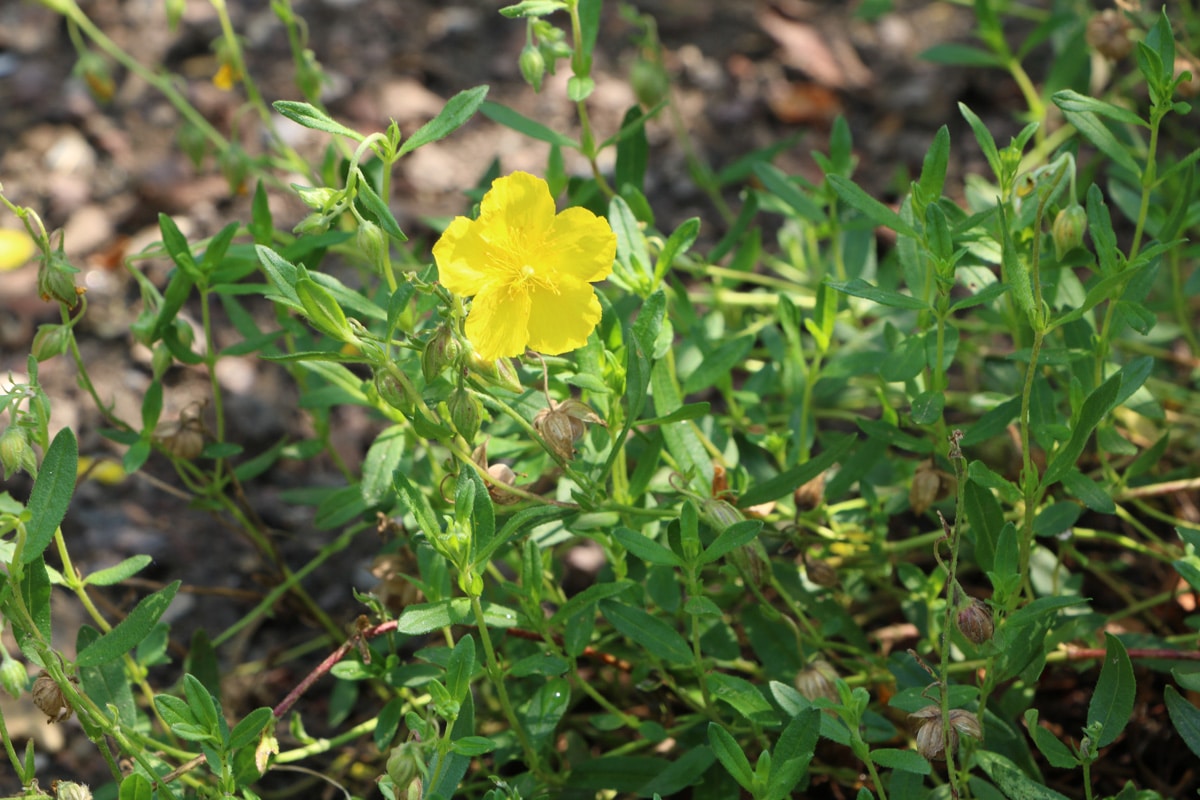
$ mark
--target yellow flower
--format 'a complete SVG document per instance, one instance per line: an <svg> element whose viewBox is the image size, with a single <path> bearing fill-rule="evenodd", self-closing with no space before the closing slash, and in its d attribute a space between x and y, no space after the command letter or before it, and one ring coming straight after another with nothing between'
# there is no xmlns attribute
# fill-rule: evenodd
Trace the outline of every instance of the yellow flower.
<svg viewBox="0 0 1200 800"><path fill-rule="evenodd" d="M432 249L442 283L453 293L474 299L466 323L466 335L480 357L488 361L522 354L527 347L546 354L558 354L581 347L601 319L601 308L591 283L609 276L616 250L616 237L606 220L583 208L568 208L558 215L546 181L527 173L517 172L497 179L482 200L479 219L455 218Z"/></svg>

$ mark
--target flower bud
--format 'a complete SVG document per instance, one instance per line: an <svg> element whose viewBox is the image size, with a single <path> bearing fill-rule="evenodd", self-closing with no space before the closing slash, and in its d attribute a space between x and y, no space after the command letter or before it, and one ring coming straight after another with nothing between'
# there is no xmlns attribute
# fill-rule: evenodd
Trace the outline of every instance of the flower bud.
<svg viewBox="0 0 1200 800"><path fill-rule="evenodd" d="M739 570L744 578L760 589L764 589L769 583L771 576L770 560L762 543L757 538L729 553L729 559Z"/></svg>
<svg viewBox="0 0 1200 800"><path fill-rule="evenodd" d="M326 211L331 209L340 198L342 192L328 187L304 187L297 184L291 185L303 203L315 211Z"/></svg>
<svg viewBox="0 0 1200 800"><path fill-rule="evenodd" d="M448 325L441 325L427 344L422 353L422 371L427 384L431 383L447 368L456 362L461 351L461 347Z"/></svg>
<svg viewBox="0 0 1200 800"><path fill-rule="evenodd" d="M59 782L53 787L56 793L55 800L92 800L93 796L88 786L82 784L66 781Z"/></svg>
<svg viewBox="0 0 1200 800"><path fill-rule="evenodd" d="M1056 260L1061 261L1066 253L1082 244L1083 240L1083 235L1087 227L1087 214L1082 206L1075 204L1059 211L1052 226L1052 236L1054 244Z"/></svg>
<svg viewBox="0 0 1200 800"><path fill-rule="evenodd" d="M639 56L633 63L630 69L630 84L639 103L646 108L653 107L662 101L667 95L670 85L670 80L661 63Z"/></svg>
<svg viewBox="0 0 1200 800"><path fill-rule="evenodd" d="M174 357L167 345L161 342L154 346L151 359L152 371L155 378L160 378L165 374L167 370L174 362Z"/></svg>
<svg viewBox="0 0 1200 800"><path fill-rule="evenodd" d="M519 56L519 66L522 77L536 92L540 92L546 70L546 61L539 48L527 44Z"/></svg>
<svg viewBox="0 0 1200 800"><path fill-rule="evenodd" d="M246 178L250 170L251 164L248 154L238 144L232 143L218 156L218 167L228 184L232 194L241 195L246 194Z"/></svg>
<svg viewBox="0 0 1200 800"><path fill-rule="evenodd" d="M480 402L471 391L463 387L457 387L447 402L451 420L456 430L470 443L479 431L482 415L482 408Z"/></svg>
<svg viewBox="0 0 1200 800"><path fill-rule="evenodd" d="M211 144L203 130L191 122L183 121L180 125L177 136L177 143L180 149L192 164L194 168L199 169L209 151Z"/></svg>
<svg viewBox="0 0 1200 800"><path fill-rule="evenodd" d="M730 526L745 519L744 515L734 506L725 500L717 498L704 498L701 503L700 515L718 534L723 532Z"/></svg>
<svg viewBox="0 0 1200 800"><path fill-rule="evenodd" d="M412 741L407 741L392 748L388 755L386 766L386 772L396 786L405 786L420 775L424 760L419 743Z"/></svg>
<svg viewBox="0 0 1200 800"><path fill-rule="evenodd" d="M31 346L31 353L39 363L64 353L69 343L69 331L65 325L59 324L43 324L38 328Z"/></svg>
<svg viewBox="0 0 1200 800"><path fill-rule="evenodd" d="M957 626L964 637L976 645L980 645L990 640L994 632L994 623L991 609L981 601L973 598L970 603L959 610L956 617Z"/></svg>
<svg viewBox="0 0 1200 800"><path fill-rule="evenodd" d="M1107 9L1090 17L1086 26L1085 37L1087 44L1109 60L1118 61L1128 56L1134 46L1129 34L1132 25L1122 12L1116 9Z"/></svg>
<svg viewBox="0 0 1200 800"><path fill-rule="evenodd" d="M25 690L28 678L28 674L25 667L15 659L5 650L0 648L3 654L0 664L0 684L6 692L14 698L18 698Z"/></svg>
<svg viewBox="0 0 1200 800"><path fill-rule="evenodd" d="M404 372L398 369L382 369L375 372L375 386L381 398L390 405L403 413L409 418L413 415L419 395L411 380Z"/></svg>
<svg viewBox="0 0 1200 800"><path fill-rule="evenodd" d="M1193 57L1177 52L1174 70L1174 77L1179 80L1186 71L1191 77L1187 80L1181 80L1176 88L1176 93L1187 100L1196 97L1200 92L1200 61Z"/></svg>
<svg viewBox="0 0 1200 800"><path fill-rule="evenodd" d="M826 660L818 658L796 674L795 681L797 691L807 699L814 700L821 698L826 698L834 702L839 702L839 697L836 686L838 675L833 666Z"/></svg>
<svg viewBox="0 0 1200 800"><path fill-rule="evenodd" d="M66 304L68 308L74 308L84 290L75 286L74 275L80 271L67 261L60 242L58 249L42 257L37 276L37 288L39 296L45 301L53 300Z"/></svg>
<svg viewBox="0 0 1200 800"><path fill-rule="evenodd" d="M36 462L34 454L29 444L27 431L19 425L12 425L6 429L0 437L0 465L3 469L5 481L16 471L23 469L31 473L36 470Z"/></svg>
<svg viewBox="0 0 1200 800"><path fill-rule="evenodd" d="M102 56L90 51L82 51L73 71L75 75L83 79L94 99L101 103L108 103L116 93L116 84L107 61Z"/></svg>
<svg viewBox="0 0 1200 800"><path fill-rule="evenodd" d="M32 694L35 705L47 716L47 723L51 724L69 719L73 712L70 706L66 701L60 687L50 675L43 671L36 679L32 688Z"/></svg>
<svg viewBox="0 0 1200 800"><path fill-rule="evenodd" d="M359 222L356 238L356 242L359 249L374 269L381 274L390 267L390 245L387 235L379 225L365 219Z"/></svg>

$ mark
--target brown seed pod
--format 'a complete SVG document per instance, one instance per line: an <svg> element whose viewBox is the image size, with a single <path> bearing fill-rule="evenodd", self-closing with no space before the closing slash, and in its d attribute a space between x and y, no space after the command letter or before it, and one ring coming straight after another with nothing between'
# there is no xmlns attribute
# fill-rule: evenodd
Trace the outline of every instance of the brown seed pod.
<svg viewBox="0 0 1200 800"><path fill-rule="evenodd" d="M839 702L839 695L835 684L838 676L833 666L826 660L818 658L796 674L795 681L797 691L807 699L814 700L824 697L834 702Z"/></svg>
<svg viewBox="0 0 1200 800"><path fill-rule="evenodd" d="M574 443L582 437L585 431L584 422L605 425L604 420L585 404L575 399L569 399L565 401L550 401L550 406L538 412L533 422L533 426L553 451L566 461L574 457Z"/></svg>
<svg viewBox="0 0 1200 800"><path fill-rule="evenodd" d="M956 617L956 623L961 633L974 644L979 645L990 640L994 632L994 622L991 609L984 602L973 598L970 603L959 610Z"/></svg>
<svg viewBox="0 0 1200 800"><path fill-rule="evenodd" d="M69 719L74 712L65 699L61 688L49 674L44 671L36 679L32 688L32 696L35 704L47 717L47 724L51 724Z"/></svg>
<svg viewBox="0 0 1200 800"><path fill-rule="evenodd" d="M1087 23L1085 37L1087 44L1109 60L1118 61L1128 56L1134 46L1129 34L1132 24L1121 11L1114 9L1107 9L1090 17Z"/></svg>
<svg viewBox="0 0 1200 800"><path fill-rule="evenodd" d="M803 561L808 579L815 585L826 588L836 587L839 583L839 577L836 569L825 561L807 552L803 557Z"/></svg>

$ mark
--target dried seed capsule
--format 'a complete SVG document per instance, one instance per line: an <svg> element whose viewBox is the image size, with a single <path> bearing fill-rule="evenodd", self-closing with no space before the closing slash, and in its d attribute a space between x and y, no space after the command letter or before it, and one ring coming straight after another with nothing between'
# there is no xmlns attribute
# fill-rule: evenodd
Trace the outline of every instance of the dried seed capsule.
<svg viewBox="0 0 1200 800"><path fill-rule="evenodd" d="M808 579L815 585L826 588L836 587L840 583L836 569L825 561L819 558L806 553L803 557L803 561Z"/></svg>
<svg viewBox="0 0 1200 800"><path fill-rule="evenodd" d="M69 719L74 711L66 701L60 687L50 675L43 671L36 679L32 688L32 694L35 705L47 716L47 723L51 724Z"/></svg>
<svg viewBox="0 0 1200 800"><path fill-rule="evenodd" d="M811 511L819 506L823 500L825 481L824 473L822 472L799 487L792 493L797 512Z"/></svg>
<svg viewBox="0 0 1200 800"><path fill-rule="evenodd" d="M815 700L819 698L826 698L834 702L839 702L839 697L836 686L838 676L833 666L824 659L818 658L797 673L794 681L798 692L809 700Z"/></svg>
<svg viewBox="0 0 1200 800"><path fill-rule="evenodd" d="M1129 55L1133 48L1133 43L1128 34L1132 25L1122 12L1116 9L1107 9L1090 17L1087 23L1085 37L1087 44L1105 57L1113 61L1118 61Z"/></svg>

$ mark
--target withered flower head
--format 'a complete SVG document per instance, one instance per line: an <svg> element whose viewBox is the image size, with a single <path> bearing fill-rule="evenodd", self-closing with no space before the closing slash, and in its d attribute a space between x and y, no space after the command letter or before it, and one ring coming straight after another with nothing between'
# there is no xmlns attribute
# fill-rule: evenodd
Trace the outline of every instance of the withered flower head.
<svg viewBox="0 0 1200 800"><path fill-rule="evenodd" d="M946 741L943 735L941 710L936 706L931 705L909 715L909 719L916 728L916 739L917 751L928 760L946 760ZM950 727L949 734L950 755L956 753L960 734L977 740L982 738L982 730L976 715L962 709L954 709L949 712Z"/></svg>
<svg viewBox="0 0 1200 800"><path fill-rule="evenodd" d="M836 686L838 676L833 666L826 660L818 658L796 674L795 681L796 688L806 699L813 700L824 697L834 702L840 701Z"/></svg>
<svg viewBox="0 0 1200 800"><path fill-rule="evenodd" d="M585 431L584 423L606 424L604 420L585 404L572 398L561 402L550 400L550 406L539 411L533 420L533 426L546 442L549 447L564 460L570 460L574 455L574 443L582 437Z"/></svg>

